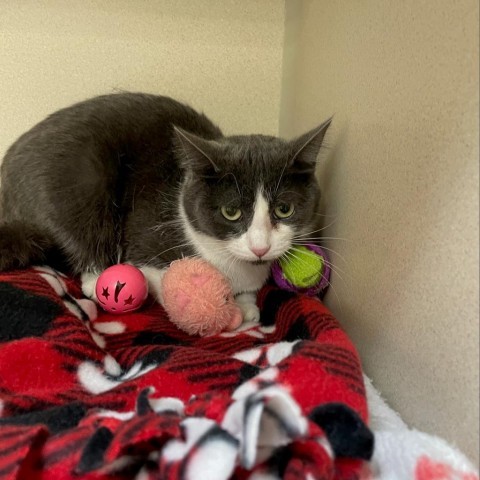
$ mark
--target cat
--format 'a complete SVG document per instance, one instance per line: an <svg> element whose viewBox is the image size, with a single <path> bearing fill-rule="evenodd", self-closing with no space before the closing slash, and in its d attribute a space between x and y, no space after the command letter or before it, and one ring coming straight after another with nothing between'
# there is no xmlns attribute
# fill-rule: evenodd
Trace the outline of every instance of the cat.
<svg viewBox="0 0 480 480"><path fill-rule="evenodd" d="M320 191L315 175L316 159L332 119L291 141L263 135L224 136L219 128L203 114L169 97L138 93L119 93L95 97L55 112L24 134L8 149L1 166L0 211L0 270L25 267L34 264L49 263L81 276L85 295L94 297L94 286L100 272L118 262L130 263L140 268L147 278L150 291L162 302L161 279L169 262L186 256L200 256L218 268L231 282L234 294L246 321L259 321L256 293L266 282L272 262L286 253L296 239L304 238L316 227Z"/></svg>

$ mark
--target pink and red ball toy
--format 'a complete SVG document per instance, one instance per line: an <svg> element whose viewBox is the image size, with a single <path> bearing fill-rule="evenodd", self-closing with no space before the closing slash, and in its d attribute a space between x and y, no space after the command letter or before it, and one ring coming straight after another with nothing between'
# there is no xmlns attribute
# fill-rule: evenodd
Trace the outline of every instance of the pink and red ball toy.
<svg viewBox="0 0 480 480"><path fill-rule="evenodd" d="M131 265L125 264L119 264L107 268L99 277L96 283L96 292L97 300L104 310L110 313L117 314L132 312L140 308L143 304L148 295L148 287L147 282L142 272L137 268Z"/></svg>

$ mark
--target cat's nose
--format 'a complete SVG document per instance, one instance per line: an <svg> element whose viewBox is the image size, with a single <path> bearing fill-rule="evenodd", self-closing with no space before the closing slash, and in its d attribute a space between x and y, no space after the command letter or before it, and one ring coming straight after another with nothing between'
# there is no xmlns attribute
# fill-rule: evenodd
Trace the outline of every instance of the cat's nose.
<svg viewBox="0 0 480 480"><path fill-rule="evenodd" d="M251 247L250 250L259 258L264 256L270 250L270 246L266 246L268 247L263 247L259 248L255 247Z"/></svg>

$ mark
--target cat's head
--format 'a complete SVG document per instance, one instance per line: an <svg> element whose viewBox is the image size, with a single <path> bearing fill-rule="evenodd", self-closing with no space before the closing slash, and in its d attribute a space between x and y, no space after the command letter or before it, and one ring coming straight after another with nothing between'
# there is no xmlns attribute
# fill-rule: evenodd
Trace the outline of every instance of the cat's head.
<svg viewBox="0 0 480 480"><path fill-rule="evenodd" d="M218 255L228 253L232 258L255 263L277 259L286 252L300 235L307 237L318 222L317 209L320 193L315 176L316 160L331 118L318 127L291 141L287 141L274 137L258 135L225 137L217 140L206 140L180 129L176 128L177 156L185 172L185 180L182 187L181 206L184 219L196 243L202 243L205 248L218 249Z"/></svg>

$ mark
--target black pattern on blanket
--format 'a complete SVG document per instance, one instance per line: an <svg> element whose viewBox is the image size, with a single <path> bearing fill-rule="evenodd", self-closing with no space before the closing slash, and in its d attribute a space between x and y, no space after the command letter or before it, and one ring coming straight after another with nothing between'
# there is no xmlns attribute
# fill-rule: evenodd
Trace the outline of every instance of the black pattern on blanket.
<svg viewBox="0 0 480 480"><path fill-rule="evenodd" d="M260 293L261 324L244 324L238 331L205 338L189 336L175 328L159 305L150 300L140 312L115 316L98 311L94 303L82 297L78 283L46 267L0 274L0 478L13 478L178 479L353 479L359 477L365 462L372 455L373 437L366 425L367 415L363 378L357 352L332 315L318 299L298 296L267 285Z"/></svg>

